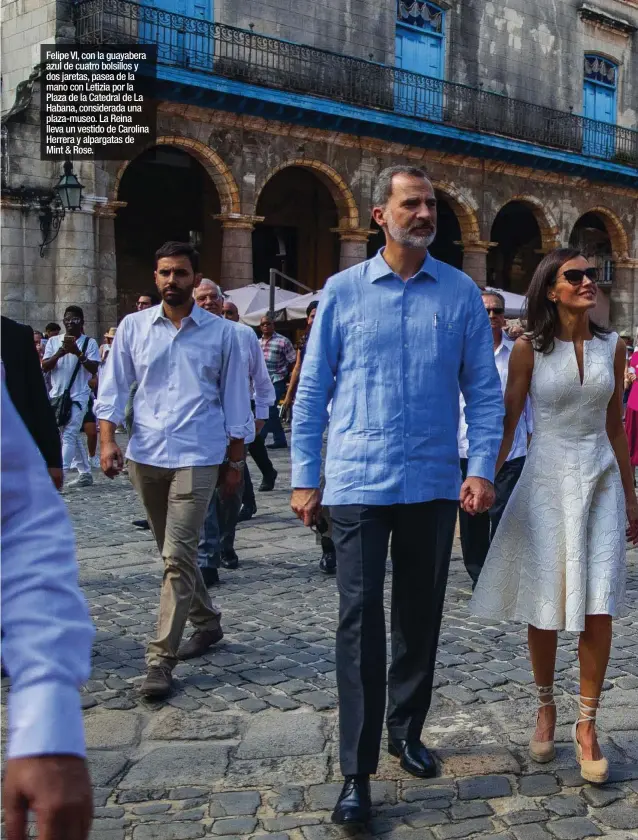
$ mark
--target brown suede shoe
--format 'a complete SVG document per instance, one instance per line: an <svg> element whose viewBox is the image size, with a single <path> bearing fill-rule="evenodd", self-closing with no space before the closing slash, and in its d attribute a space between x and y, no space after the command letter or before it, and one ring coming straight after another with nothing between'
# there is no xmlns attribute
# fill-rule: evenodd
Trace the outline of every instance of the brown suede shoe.
<svg viewBox="0 0 638 840"><path fill-rule="evenodd" d="M162 698L167 696L171 693L173 682L170 668L159 666L149 666L146 678L140 687L140 692L143 696L151 698Z"/></svg>
<svg viewBox="0 0 638 840"><path fill-rule="evenodd" d="M206 652L211 646L219 641L223 638L223 632L220 624L216 628L206 631L196 630L189 640L181 645L177 655L179 660L186 660L200 656Z"/></svg>

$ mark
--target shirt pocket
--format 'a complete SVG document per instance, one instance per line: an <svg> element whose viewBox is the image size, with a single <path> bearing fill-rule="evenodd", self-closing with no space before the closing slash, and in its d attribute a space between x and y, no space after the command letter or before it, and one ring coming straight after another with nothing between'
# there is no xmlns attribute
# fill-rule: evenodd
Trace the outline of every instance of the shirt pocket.
<svg viewBox="0 0 638 840"><path fill-rule="evenodd" d="M453 367L458 370L461 362L463 343L463 334L462 325L448 316L435 313L432 320L432 348L435 361L446 368Z"/></svg>
<svg viewBox="0 0 638 840"><path fill-rule="evenodd" d="M383 381L380 363L379 326L376 320L352 325L350 331L352 346L351 355L355 376L355 388L352 397L355 407L353 429L360 431L383 429Z"/></svg>

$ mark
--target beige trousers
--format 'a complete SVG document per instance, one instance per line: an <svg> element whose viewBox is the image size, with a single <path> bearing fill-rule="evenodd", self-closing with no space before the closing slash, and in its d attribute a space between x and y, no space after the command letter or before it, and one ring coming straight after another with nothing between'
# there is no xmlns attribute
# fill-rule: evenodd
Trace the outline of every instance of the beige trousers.
<svg viewBox="0 0 638 840"><path fill-rule="evenodd" d="M218 627L222 612L212 603L197 562L198 540L208 506L217 482L219 466L192 467L173 469L147 465L128 460L128 467L130 479L145 507L150 525L164 562L164 572L160 598L157 637L148 644L146 656L147 665L173 668L177 662L177 652L188 617L197 630L209 630Z"/></svg>

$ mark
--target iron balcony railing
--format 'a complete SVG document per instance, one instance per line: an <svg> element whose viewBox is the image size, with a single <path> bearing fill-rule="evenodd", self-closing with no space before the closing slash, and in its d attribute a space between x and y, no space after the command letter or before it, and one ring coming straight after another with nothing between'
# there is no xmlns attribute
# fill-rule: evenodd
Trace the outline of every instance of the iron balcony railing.
<svg viewBox="0 0 638 840"><path fill-rule="evenodd" d="M159 65L183 68L262 86L312 95L481 132L499 135L638 167L638 131L541 106L393 67L290 42L225 25L169 12L125 0L76 0L74 10L77 41L82 44L157 44Z"/></svg>

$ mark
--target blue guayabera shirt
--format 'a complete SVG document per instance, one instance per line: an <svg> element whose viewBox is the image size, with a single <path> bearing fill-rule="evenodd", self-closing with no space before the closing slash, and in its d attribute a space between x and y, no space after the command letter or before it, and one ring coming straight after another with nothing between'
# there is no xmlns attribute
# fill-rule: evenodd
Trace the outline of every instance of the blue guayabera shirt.
<svg viewBox="0 0 638 840"><path fill-rule="evenodd" d="M428 254L419 272L406 283L388 267L381 250L375 257L339 273L327 282L310 335L295 402L292 445L292 487L319 488L322 436L329 419L328 406L332 399L325 477L324 504L340 505L357 504L384 505L459 498L460 477L457 435L459 419L459 388L465 397L469 444L469 475L492 480L502 435L503 399L495 362L489 321L477 286L468 276Z"/></svg>

